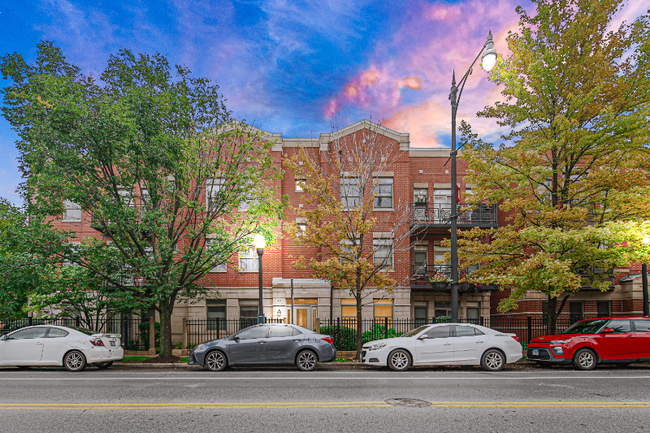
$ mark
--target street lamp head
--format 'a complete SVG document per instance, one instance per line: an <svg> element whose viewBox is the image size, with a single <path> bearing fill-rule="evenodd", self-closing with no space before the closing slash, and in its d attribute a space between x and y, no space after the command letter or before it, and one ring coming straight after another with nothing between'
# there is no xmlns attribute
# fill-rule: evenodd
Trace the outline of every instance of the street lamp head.
<svg viewBox="0 0 650 433"><path fill-rule="evenodd" d="M497 57L497 53L493 46L493 40L492 35L490 30L486 44L486 49L482 56L481 64L483 69L487 72L489 72L493 69L496 64Z"/></svg>
<svg viewBox="0 0 650 433"><path fill-rule="evenodd" d="M647 235L643 237L642 241L647 247L650 243L650 236L648 235Z"/></svg>
<svg viewBox="0 0 650 433"><path fill-rule="evenodd" d="M265 247L265 238L263 235L259 234L255 234L253 240L254 247L257 249L264 249Z"/></svg>

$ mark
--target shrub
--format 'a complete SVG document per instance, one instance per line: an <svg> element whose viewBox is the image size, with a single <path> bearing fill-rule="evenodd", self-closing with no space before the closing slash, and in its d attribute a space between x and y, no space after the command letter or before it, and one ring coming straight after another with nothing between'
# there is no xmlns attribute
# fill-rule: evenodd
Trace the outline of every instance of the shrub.
<svg viewBox="0 0 650 433"><path fill-rule="evenodd" d="M397 337L402 335L402 333L397 333L394 328L389 328L386 334L386 327L381 325L375 324L367 331L363 333L362 338L362 343L364 344L370 341L382 339L387 338L385 337L392 338Z"/></svg>
<svg viewBox="0 0 650 433"><path fill-rule="evenodd" d="M149 348L149 325L150 327L149 321L145 321L147 322L142 322L139 326L140 335L140 339L142 343L145 347ZM160 323L155 321L154 326L154 330L155 346L158 347L160 346Z"/></svg>
<svg viewBox="0 0 650 433"><path fill-rule="evenodd" d="M356 329L344 326L340 326L340 329L335 325L329 326L322 326L319 333L332 336L335 340L335 347L340 351L356 351L356 345L357 333ZM337 328L341 330L338 340L337 338Z"/></svg>

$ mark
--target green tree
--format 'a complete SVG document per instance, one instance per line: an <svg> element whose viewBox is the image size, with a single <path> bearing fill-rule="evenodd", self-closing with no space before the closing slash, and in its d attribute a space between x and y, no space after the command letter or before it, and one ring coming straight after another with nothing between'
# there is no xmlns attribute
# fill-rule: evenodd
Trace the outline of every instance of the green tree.
<svg viewBox="0 0 650 433"><path fill-rule="evenodd" d="M500 126L509 128L499 146L481 141L465 123L462 127L466 149L461 156L470 163L466 181L474 185L470 203L499 203L502 212L507 212L508 225L492 230L472 230L459 242L460 254L466 265L482 265L468 277L469 281L497 284L512 291L499 307L500 311L512 310L529 289L548 295L551 332L555 330L555 320L568 296L578 292L585 283L606 291L614 267L624 266L635 258L634 249L623 248L631 227L624 222L647 219L649 214L648 163L650 82L648 15L611 30L612 20L624 3L618 1L572 0L551 1L534 0L537 15L531 16L519 6L519 32L509 33L507 40L510 56L499 59L490 79L502 88L502 101L487 107L477 115L496 120ZM558 311L557 299L562 295L564 299Z"/></svg>
<svg viewBox="0 0 650 433"><path fill-rule="evenodd" d="M368 122L357 132L344 131L335 133L328 152L313 152L308 148L301 148L298 154L285 160L285 164L302 183L304 207L294 208L295 215L304 220L304 231L296 222L284 225L287 231L298 245L315 247L319 250L315 257L300 256L292 263L299 269L309 268L317 278L328 280L336 287L349 293L356 300L357 324L356 350L359 355L363 343L362 322L362 308L365 302L372 303L372 294L379 291L390 294L398 283L391 272L399 260L408 263L411 236L409 203L397 201L391 187L391 212L374 212L383 191L382 174L396 169L400 156L398 147L381 134L378 125Z"/></svg>
<svg viewBox="0 0 650 433"><path fill-rule="evenodd" d="M194 78L186 67L178 66L172 69L163 55L132 54L128 49L111 56L98 81L67 61L60 51L49 42L38 44L37 62L28 65L18 53L3 55L0 67L4 76L13 82L4 89L3 114L19 135L20 166L26 181L23 190L31 214L53 216L62 215L65 200L78 204L91 219L98 235L61 257L94 273L112 296L137 301L140 305L154 307L161 316L161 357L171 357L171 317L175 303L202 295L207 291L203 277L216 265L226 263L233 254L249 242L253 234L262 233L270 243L284 204L275 196L280 171L270 155L271 142L262 138L257 129L232 120L216 85L206 78Z"/></svg>

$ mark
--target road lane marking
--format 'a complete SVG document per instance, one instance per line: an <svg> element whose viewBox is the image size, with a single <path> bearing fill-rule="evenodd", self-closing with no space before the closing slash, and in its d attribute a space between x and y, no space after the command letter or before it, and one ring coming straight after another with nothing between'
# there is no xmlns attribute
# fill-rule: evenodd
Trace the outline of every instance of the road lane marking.
<svg viewBox="0 0 650 433"><path fill-rule="evenodd" d="M387 408L392 406L382 401L349 401L347 402L252 402L244 403L238 402L216 403L207 402L187 403L0 403L0 411L5 410L138 410L203 409L302 409L325 408ZM650 402L562 402L540 401L499 402L487 401L431 401L432 407L457 408L559 408L564 409L587 408L650 408Z"/></svg>
<svg viewBox="0 0 650 433"><path fill-rule="evenodd" d="M404 376L400 375L392 376L366 377L344 376L335 377L303 376L286 376L264 377L236 376L211 376L207 375L185 376L151 376L147 377L139 376L101 377L94 376L74 377L0 377L0 382L25 381L63 381L67 382L78 381L141 381L153 380L158 381L165 380L172 381L177 380L186 381L191 380L208 381L261 381L276 380L313 381L317 380L374 381L401 381L410 380L447 381L454 380L459 381L496 380L500 381L507 380L579 380L605 380L609 379L624 380L650 380L650 375L630 376L543 376L520 377L501 376L497 374L493 376L442 376L438 377L424 376Z"/></svg>

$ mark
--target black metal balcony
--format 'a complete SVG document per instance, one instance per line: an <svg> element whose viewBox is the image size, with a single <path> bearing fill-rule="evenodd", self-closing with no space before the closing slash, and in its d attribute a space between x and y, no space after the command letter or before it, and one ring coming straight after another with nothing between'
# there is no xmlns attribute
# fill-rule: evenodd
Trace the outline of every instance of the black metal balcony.
<svg viewBox="0 0 650 433"><path fill-rule="evenodd" d="M447 292L451 290L451 265L435 265L421 264L417 265L413 264L411 271L411 289L431 288L435 291ZM498 286L493 286L461 282L458 289L462 292L467 292L488 291L497 290ZM459 279L463 279L467 274L471 272L471 269L459 269Z"/></svg>
<svg viewBox="0 0 650 433"><path fill-rule="evenodd" d="M419 226L438 227L450 226L451 221L452 209L453 205L437 203L413 203L411 215L411 224ZM457 210L457 223L459 227L497 227L497 206L482 204L474 208L469 208L467 204L459 203Z"/></svg>

